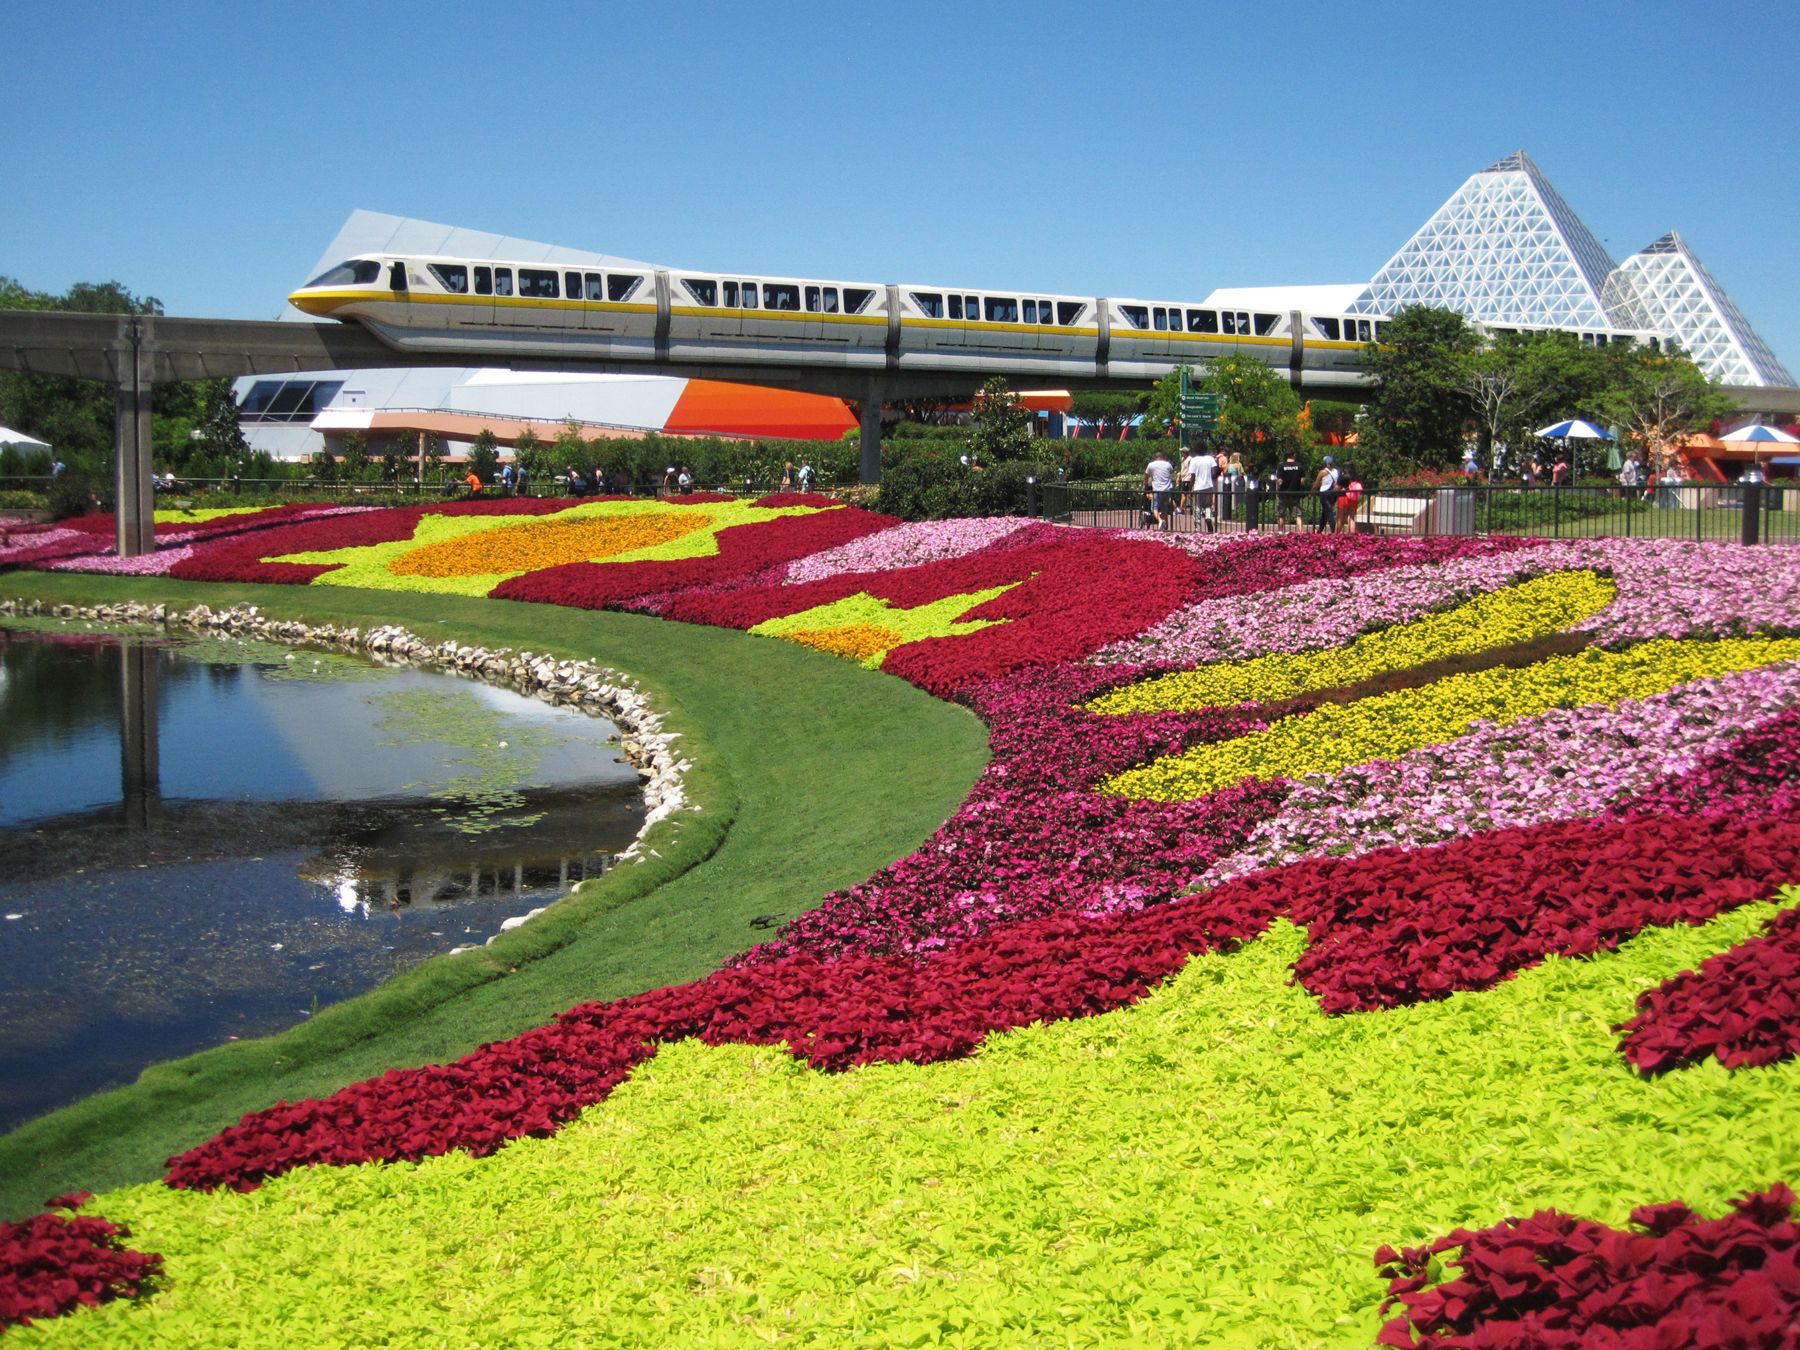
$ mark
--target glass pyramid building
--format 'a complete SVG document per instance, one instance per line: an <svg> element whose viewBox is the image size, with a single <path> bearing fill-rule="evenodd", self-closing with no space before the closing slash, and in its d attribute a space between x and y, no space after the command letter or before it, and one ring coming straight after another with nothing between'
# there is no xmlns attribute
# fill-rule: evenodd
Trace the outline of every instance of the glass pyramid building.
<svg viewBox="0 0 1800 1350"><path fill-rule="evenodd" d="M1449 307L1489 323L1611 330L1615 325L1602 300L1602 288L1615 265L1606 251L1524 152L1520 150L1468 179L1376 274L1352 308L1355 313L1391 314L1410 304Z"/></svg>
<svg viewBox="0 0 1800 1350"><path fill-rule="evenodd" d="M1677 232L1671 231L1629 258L1608 278L1602 298L1622 326L1652 330L1674 338L1689 357L1724 383L1736 385L1794 385L1794 379Z"/></svg>
<svg viewBox="0 0 1800 1350"><path fill-rule="evenodd" d="M1387 316L1411 304L1452 308L1484 324L1640 335L1647 331L1675 341L1711 376L1733 385L1793 385L1793 378L1677 234L1669 233L1619 266L1522 149L1470 177L1379 271L1351 305L1350 313Z"/></svg>

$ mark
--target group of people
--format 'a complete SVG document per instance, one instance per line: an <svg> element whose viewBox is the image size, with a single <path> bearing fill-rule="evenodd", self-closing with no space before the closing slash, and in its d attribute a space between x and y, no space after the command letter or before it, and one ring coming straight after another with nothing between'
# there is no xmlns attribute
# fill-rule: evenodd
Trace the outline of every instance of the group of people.
<svg viewBox="0 0 1800 1350"><path fill-rule="evenodd" d="M1306 528L1301 504L1308 494L1317 498L1316 528L1326 532L1353 529L1363 485L1328 454L1309 485L1297 454L1290 451L1278 468L1260 480L1246 469L1240 453L1215 454L1201 447L1192 447L1177 466L1170 459L1167 451L1159 447L1145 468L1143 478L1145 502L1141 523L1159 529L1173 529L1183 511L1189 513L1196 527L1214 533L1222 520L1233 520L1241 514L1248 529L1260 528L1260 508L1272 493L1276 503L1275 528Z"/></svg>

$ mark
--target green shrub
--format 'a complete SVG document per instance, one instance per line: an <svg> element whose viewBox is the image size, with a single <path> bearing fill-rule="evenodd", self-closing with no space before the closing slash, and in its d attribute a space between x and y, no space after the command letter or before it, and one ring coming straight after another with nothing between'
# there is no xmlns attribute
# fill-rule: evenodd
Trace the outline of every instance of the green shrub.
<svg viewBox="0 0 1800 1350"><path fill-rule="evenodd" d="M14 490L0 492L0 509L17 510L42 510L48 507L48 499L44 494L31 491Z"/></svg>

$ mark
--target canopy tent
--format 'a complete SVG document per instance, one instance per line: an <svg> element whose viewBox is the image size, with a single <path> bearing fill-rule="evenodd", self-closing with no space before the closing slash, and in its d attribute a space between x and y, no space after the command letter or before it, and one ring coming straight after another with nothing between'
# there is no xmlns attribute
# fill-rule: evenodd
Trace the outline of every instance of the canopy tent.
<svg viewBox="0 0 1800 1350"><path fill-rule="evenodd" d="M1613 440L1613 434L1591 422L1580 419L1569 419L1538 429L1534 434L1540 438L1561 440L1570 439Z"/></svg>
<svg viewBox="0 0 1800 1350"><path fill-rule="evenodd" d="M50 444L8 427L0 426L0 447L29 451L46 450L50 449Z"/></svg>

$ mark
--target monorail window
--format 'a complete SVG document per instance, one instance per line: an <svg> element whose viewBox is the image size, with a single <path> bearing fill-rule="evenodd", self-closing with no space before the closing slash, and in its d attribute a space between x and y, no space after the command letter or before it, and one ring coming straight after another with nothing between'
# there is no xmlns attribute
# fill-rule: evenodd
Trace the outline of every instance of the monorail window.
<svg viewBox="0 0 1800 1350"><path fill-rule="evenodd" d="M964 294L964 306L965 316L969 321L979 320L979 300L977 296Z"/></svg>
<svg viewBox="0 0 1800 1350"><path fill-rule="evenodd" d="M496 267L495 272L495 292L497 296L508 297L514 294L512 269L507 267Z"/></svg>
<svg viewBox="0 0 1800 1350"><path fill-rule="evenodd" d="M615 303L623 302L633 294L643 280L642 276L614 274L607 274L608 300Z"/></svg>
<svg viewBox="0 0 1800 1350"><path fill-rule="evenodd" d="M477 266L473 269L475 294L489 295L493 294L493 269L485 266Z"/></svg>
<svg viewBox="0 0 1800 1350"><path fill-rule="evenodd" d="M437 264L428 264L428 269L445 292L456 294L466 294L468 290L468 268L463 265Z"/></svg>
<svg viewBox="0 0 1800 1350"><path fill-rule="evenodd" d="M942 294L913 292L911 298L923 316L929 318L942 318L945 311ZM951 299L958 311L956 317L960 317L960 302L958 297L952 296Z"/></svg>
<svg viewBox="0 0 1800 1350"><path fill-rule="evenodd" d="M1168 331L1169 327L1168 310L1163 307L1157 307L1152 310L1152 328L1157 331Z"/></svg>
<svg viewBox="0 0 1800 1350"><path fill-rule="evenodd" d="M949 317L954 320L960 320L964 318L963 297L959 295L952 295L948 297Z"/></svg>
<svg viewBox="0 0 1800 1350"><path fill-rule="evenodd" d="M800 310L800 288L794 284L766 283L764 287L765 306L772 310L796 311Z"/></svg>
<svg viewBox="0 0 1800 1350"><path fill-rule="evenodd" d="M742 290L744 308L759 308L758 285L752 282L744 282Z"/></svg>
<svg viewBox="0 0 1800 1350"><path fill-rule="evenodd" d="M805 307L808 312L820 312L820 288L816 286L806 286L805 291Z"/></svg>
<svg viewBox="0 0 1800 1350"><path fill-rule="evenodd" d="M1084 307L1081 302L1057 302L1057 322L1066 326L1074 324L1080 316Z"/></svg>
<svg viewBox="0 0 1800 1350"><path fill-rule="evenodd" d="M725 281L722 288L724 308L739 308L739 292L738 283L734 281Z"/></svg>
<svg viewBox="0 0 1800 1350"><path fill-rule="evenodd" d="M347 285L367 286L375 283L379 278L380 264L371 260L362 259L346 261L334 267L307 284L309 288L314 288Z"/></svg>
<svg viewBox="0 0 1800 1350"><path fill-rule="evenodd" d="M390 265L389 274L389 289L395 292L404 292L408 289L405 265L400 262L395 262Z"/></svg>
<svg viewBox="0 0 1800 1350"><path fill-rule="evenodd" d="M1022 303L1023 323L1035 325L1038 321L1038 311L1036 299L1026 299Z"/></svg>
<svg viewBox="0 0 1800 1350"><path fill-rule="evenodd" d="M1047 299L1039 299L1039 322L1047 325L1055 322L1053 317L1052 302Z"/></svg>
<svg viewBox="0 0 1800 1350"><path fill-rule="evenodd" d="M1219 321L1217 313L1209 310L1189 309L1186 315L1189 332L1215 334L1219 333Z"/></svg>
<svg viewBox="0 0 1800 1350"><path fill-rule="evenodd" d="M534 298L557 299L559 295L557 272L548 270L521 268L519 272L519 295Z"/></svg>
<svg viewBox="0 0 1800 1350"><path fill-rule="evenodd" d="M839 292L837 287L824 287L824 310L828 313L839 313Z"/></svg>
<svg viewBox="0 0 1800 1350"><path fill-rule="evenodd" d="M805 291L806 311L811 312L838 313L838 291L836 287L806 286Z"/></svg>
<svg viewBox="0 0 1800 1350"><path fill-rule="evenodd" d="M1141 330L1149 328L1150 324L1149 312L1147 307L1134 305L1123 305L1119 308L1126 319L1133 327Z"/></svg>
<svg viewBox="0 0 1800 1350"><path fill-rule="evenodd" d="M986 318L988 322L1015 323L1019 321L1019 309L1018 302L1011 298L989 297L986 302Z"/></svg>
<svg viewBox="0 0 1800 1350"><path fill-rule="evenodd" d="M714 307L717 303L717 285L714 281L691 278L683 278L683 285L693 300L701 306Z"/></svg>
<svg viewBox="0 0 1800 1350"><path fill-rule="evenodd" d="M844 311L848 314L860 314L867 308L875 293L872 289L864 288L845 287L843 295L844 301Z"/></svg>
<svg viewBox="0 0 1800 1350"><path fill-rule="evenodd" d="M1254 315L1254 331L1257 336L1268 336L1275 327L1278 321L1278 315L1259 313Z"/></svg>
<svg viewBox="0 0 1800 1350"><path fill-rule="evenodd" d="M564 273L564 295L570 299L579 299L583 297L582 278L581 273L572 271Z"/></svg>
<svg viewBox="0 0 1800 1350"><path fill-rule="evenodd" d="M1340 334L1339 322L1336 318L1324 317L1314 317L1312 321L1316 329L1324 338L1331 340L1339 340Z"/></svg>
<svg viewBox="0 0 1800 1350"><path fill-rule="evenodd" d="M604 274L595 273L584 273L584 298L589 301L600 302L606 300L606 290Z"/></svg>
<svg viewBox="0 0 1800 1350"><path fill-rule="evenodd" d="M1345 318L1344 323L1344 339L1366 343L1372 340L1372 330L1370 320Z"/></svg>
<svg viewBox="0 0 1800 1350"><path fill-rule="evenodd" d="M1250 334L1250 317L1247 312L1229 311L1221 311L1222 333L1230 335Z"/></svg>

